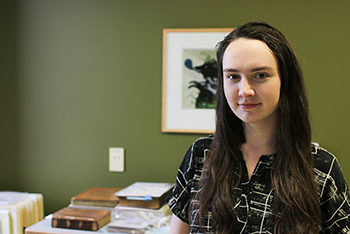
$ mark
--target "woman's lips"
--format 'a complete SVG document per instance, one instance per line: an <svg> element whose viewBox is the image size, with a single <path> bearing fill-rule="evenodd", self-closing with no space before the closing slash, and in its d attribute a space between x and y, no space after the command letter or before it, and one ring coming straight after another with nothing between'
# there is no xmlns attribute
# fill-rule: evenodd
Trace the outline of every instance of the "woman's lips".
<svg viewBox="0 0 350 234"><path fill-rule="evenodd" d="M255 108L260 105L260 103L240 103L242 104L237 104L243 109L248 109L246 110Z"/></svg>

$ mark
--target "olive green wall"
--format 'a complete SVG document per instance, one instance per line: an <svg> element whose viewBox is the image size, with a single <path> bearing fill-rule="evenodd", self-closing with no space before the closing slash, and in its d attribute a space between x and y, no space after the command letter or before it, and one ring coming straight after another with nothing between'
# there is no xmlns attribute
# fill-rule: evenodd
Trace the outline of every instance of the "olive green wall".
<svg viewBox="0 0 350 234"><path fill-rule="evenodd" d="M16 41L17 17L16 12L17 10L15 1L9 1L7 2L2 2L0 9L0 27L1 31L0 42L0 62L1 66L0 73L0 160L1 158L0 167L0 190L10 190L17 188L17 170L16 135L17 131L16 114L16 75L15 71L16 61Z"/></svg>
<svg viewBox="0 0 350 234"><path fill-rule="evenodd" d="M10 68L16 64L17 81L6 79L4 84L12 87L4 95L11 100L3 106L12 105L16 99L16 112L9 106L10 118L2 120L1 125L13 125L5 129L8 133L1 133L0 141L6 140L6 134L12 135L12 129L19 129L11 139L10 145L17 145L12 162L8 163L8 175L12 176L14 170L19 178L10 179L18 190L43 193L45 201L45 212L50 213L68 204L72 196L92 186L125 186L135 181L174 181L178 166L191 142L201 135L161 133L162 28L196 28L233 27L250 20L264 20L280 28L292 43L303 67L311 106L314 134L314 140L336 154L343 167L347 180L350 180L350 150L347 146L349 137L349 99L347 91L350 86L348 74L350 48L348 41L350 36L348 11L350 4L343 1L256 1L168 0L113 0L21 0L15 14L18 14L16 63L10 61ZM126 171L122 173L112 173L108 171L108 147L126 147ZM1 150L5 155L13 151L6 148ZM12 47L13 41L4 41ZM13 57L9 50L9 57Z"/></svg>

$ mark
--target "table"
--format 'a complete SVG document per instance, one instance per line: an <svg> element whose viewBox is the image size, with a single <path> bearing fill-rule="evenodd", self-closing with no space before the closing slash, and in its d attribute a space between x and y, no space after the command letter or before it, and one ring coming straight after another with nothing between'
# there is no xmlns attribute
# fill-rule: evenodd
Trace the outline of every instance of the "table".
<svg viewBox="0 0 350 234"><path fill-rule="evenodd" d="M101 234L99 233L117 234L119 233L114 232L108 232L107 227L107 225L97 231L91 231L79 230L71 229L59 228L55 228L51 227L51 219L47 218L25 229L25 234L92 234L96 233ZM168 234L169 232L169 227L165 227L161 228L158 228L152 229L146 232L146 234Z"/></svg>

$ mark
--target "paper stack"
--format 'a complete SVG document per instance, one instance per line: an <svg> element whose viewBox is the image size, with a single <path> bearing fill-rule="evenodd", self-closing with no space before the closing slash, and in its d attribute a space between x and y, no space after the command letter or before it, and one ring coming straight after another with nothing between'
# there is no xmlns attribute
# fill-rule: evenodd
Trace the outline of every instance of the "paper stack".
<svg viewBox="0 0 350 234"><path fill-rule="evenodd" d="M125 233L142 234L146 232L148 228L149 224L145 221L133 220L124 219L120 220L118 219L108 224L108 231L113 232Z"/></svg>
<svg viewBox="0 0 350 234"><path fill-rule="evenodd" d="M175 184L165 183L155 183L137 182L115 193L119 200L119 205L114 208L113 212L114 214L113 220L108 226L108 231L116 231L128 233L143 233L152 228L165 226L169 224L171 211L166 203L167 198Z"/></svg>
<svg viewBox="0 0 350 234"><path fill-rule="evenodd" d="M166 198L171 192L175 184L165 183L154 183L140 182L136 182L125 188L115 193L115 194L119 199L119 206L136 207L142 208L157 209L161 208L166 202Z"/></svg>
<svg viewBox="0 0 350 234"><path fill-rule="evenodd" d="M43 195L38 193L28 193L9 191L0 191L0 208L1 212L0 217L0 233L8 233L9 230L13 234L22 234L24 228L29 226L43 219L43 212L44 214L43 205Z"/></svg>

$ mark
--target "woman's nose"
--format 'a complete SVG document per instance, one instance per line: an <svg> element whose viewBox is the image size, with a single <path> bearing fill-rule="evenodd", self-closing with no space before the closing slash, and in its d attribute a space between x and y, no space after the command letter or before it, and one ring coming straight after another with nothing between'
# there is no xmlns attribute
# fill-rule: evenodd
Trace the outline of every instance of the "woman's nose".
<svg viewBox="0 0 350 234"><path fill-rule="evenodd" d="M247 79L243 78L244 79L241 79L239 87L239 96L240 96L244 97L253 96L255 93L254 89L250 83Z"/></svg>

